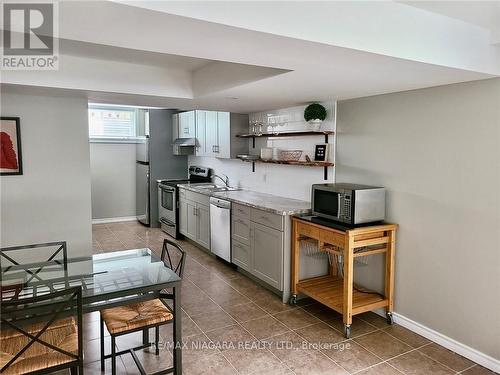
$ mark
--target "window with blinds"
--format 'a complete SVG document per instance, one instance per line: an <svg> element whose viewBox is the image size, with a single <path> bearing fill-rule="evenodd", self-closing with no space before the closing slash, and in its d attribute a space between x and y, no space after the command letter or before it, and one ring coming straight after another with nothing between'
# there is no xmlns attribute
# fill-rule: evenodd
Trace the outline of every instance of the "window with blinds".
<svg viewBox="0 0 500 375"><path fill-rule="evenodd" d="M108 106L104 107L94 106L89 106L88 114L89 122L89 136L90 140L133 141L144 139L144 132L140 130L140 123L144 122L144 119L141 119L141 114L144 118L144 111L131 107L120 107Z"/></svg>

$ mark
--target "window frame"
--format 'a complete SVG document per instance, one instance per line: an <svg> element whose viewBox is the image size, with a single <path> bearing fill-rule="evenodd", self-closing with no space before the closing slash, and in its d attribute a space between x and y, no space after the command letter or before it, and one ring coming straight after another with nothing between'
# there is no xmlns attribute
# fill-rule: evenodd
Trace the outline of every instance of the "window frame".
<svg viewBox="0 0 500 375"><path fill-rule="evenodd" d="M87 124L88 130L89 143L132 143L130 144L145 143L148 136L137 136L137 128L139 117L140 112L138 107L127 106L119 105L111 105L93 104L89 103L87 108L88 118ZM121 111L134 112L134 117L135 136L123 137L100 136L90 135L90 121L89 112L94 109L97 110L112 110Z"/></svg>

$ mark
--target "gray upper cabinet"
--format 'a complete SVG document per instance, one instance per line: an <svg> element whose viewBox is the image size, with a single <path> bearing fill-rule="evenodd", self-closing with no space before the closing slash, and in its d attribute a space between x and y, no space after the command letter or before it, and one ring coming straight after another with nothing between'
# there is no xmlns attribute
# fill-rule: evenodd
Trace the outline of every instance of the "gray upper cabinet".
<svg viewBox="0 0 500 375"><path fill-rule="evenodd" d="M182 112L178 114L178 138L196 138L196 128L195 111L189 111L187 112Z"/></svg>
<svg viewBox="0 0 500 375"><path fill-rule="evenodd" d="M205 139L203 139L201 134L198 138L199 143L205 143L206 150L205 152L205 156L209 156L216 157L217 155L217 150L219 135L219 129L217 119L217 112L213 111L207 111L206 117L206 121L205 126L206 130L205 135Z"/></svg>
<svg viewBox="0 0 500 375"><path fill-rule="evenodd" d="M179 138L196 138L197 142L196 153L197 156L206 156L229 159L236 158L236 155L243 153L248 153L248 140L243 138L237 138L235 134L248 133L248 115L236 114L227 112L215 111L197 110L195 111L184 112L174 115L174 124Z"/></svg>
<svg viewBox="0 0 500 375"><path fill-rule="evenodd" d="M262 280L278 290L282 290L283 253L283 232L257 223L251 222L251 241L252 257L251 264L252 268L251 272Z"/></svg>

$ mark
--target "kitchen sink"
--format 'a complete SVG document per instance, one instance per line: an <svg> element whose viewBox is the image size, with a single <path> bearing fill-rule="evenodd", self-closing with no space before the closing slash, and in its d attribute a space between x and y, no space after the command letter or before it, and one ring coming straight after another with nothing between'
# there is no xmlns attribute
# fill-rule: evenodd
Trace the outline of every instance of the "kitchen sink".
<svg viewBox="0 0 500 375"><path fill-rule="evenodd" d="M202 184L196 185L192 184L191 186L196 189L212 193L212 192L216 192L235 191L240 190L239 188L222 186L208 183L204 183Z"/></svg>
<svg viewBox="0 0 500 375"><path fill-rule="evenodd" d="M232 191L236 191L240 190L239 188L231 187L217 187L210 190L213 192L217 192Z"/></svg>

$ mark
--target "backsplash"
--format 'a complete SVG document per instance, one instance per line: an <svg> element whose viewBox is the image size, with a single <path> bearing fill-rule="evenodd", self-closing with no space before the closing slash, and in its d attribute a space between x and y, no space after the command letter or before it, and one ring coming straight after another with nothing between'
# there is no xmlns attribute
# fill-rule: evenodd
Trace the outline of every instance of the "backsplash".
<svg viewBox="0 0 500 375"><path fill-rule="evenodd" d="M260 163L255 163L255 172L252 172L252 163L235 160L220 159L209 157L203 157L189 156L189 164L203 166L212 168L216 174L223 174L228 175L231 185L250 190L277 195L285 197L310 201L311 185L317 183L334 182L335 176L335 167L328 167L328 180L324 181L324 168ZM284 131L298 131L311 130L311 126L303 118L305 106L300 106L249 114L250 123L257 121L269 124L263 128L263 132ZM324 144L324 138L320 136L296 136L298 137L268 138L256 139L256 147L252 149L252 140L249 141L249 153L254 154L259 154L262 147L274 147L285 150L304 150L300 160L305 160L306 153L314 160L314 148L316 144ZM336 102L321 102L327 110L327 119L322 123L321 130L336 130ZM335 161L335 136L329 136L329 161Z"/></svg>

